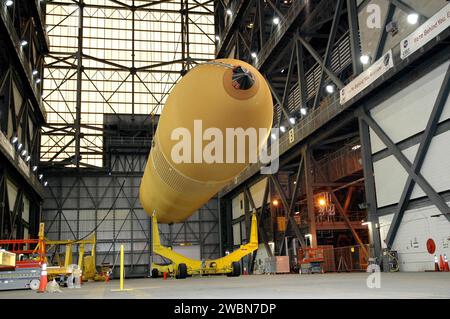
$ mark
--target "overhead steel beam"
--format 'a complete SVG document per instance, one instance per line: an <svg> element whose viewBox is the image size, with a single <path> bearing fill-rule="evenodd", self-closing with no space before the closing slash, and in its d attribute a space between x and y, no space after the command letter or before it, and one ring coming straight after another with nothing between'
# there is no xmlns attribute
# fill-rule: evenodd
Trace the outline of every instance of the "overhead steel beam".
<svg viewBox="0 0 450 319"><path fill-rule="evenodd" d="M286 116L286 120L289 120L290 115L288 109L287 111L288 102L291 86L291 81L294 67L295 63L295 51L296 47L294 41L292 44L292 50L289 62L288 72L284 89L281 106L284 106L286 113L288 113ZM282 117L280 117L280 125L282 122Z"/></svg>
<svg viewBox="0 0 450 319"><path fill-rule="evenodd" d="M385 20L380 31L381 32L380 37L377 44L375 54L374 61L378 60L382 56L386 42L387 37L388 33L386 30L386 27L389 22L392 21L395 11L395 6L391 3L389 3L388 12L387 12Z"/></svg>
<svg viewBox="0 0 450 319"><path fill-rule="evenodd" d="M313 48L309 42L305 40L302 36L299 36L299 40L303 45L309 52L316 61L323 69L334 83L336 84L339 89L341 89L345 86L343 82L338 78L336 74L335 74L324 65L324 62L322 58L318 52Z"/></svg>
<svg viewBox="0 0 450 319"><path fill-rule="evenodd" d="M284 15L276 6L271 0L266 0L266 1L275 12L278 16L280 18L284 18Z"/></svg>
<svg viewBox="0 0 450 319"><path fill-rule="evenodd" d="M349 29L349 33L352 56L352 66L354 75L356 76L362 73L363 69L362 65L359 60L361 53L360 36L359 31L358 12L356 0L347 0L347 6Z"/></svg>
<svg viewBox="0 0 450 319"><path fill-rule="evenodd" d="M332 53L333 48L335 41L336 35L338 28L340 18L342 12L343 0L337 0L337 3L330 32L323 62L321 66L321 70L319 78L319 84L317 88L316 95L314 101L314 107L317 107L321 97L323 80L324 74L324 70L329 64Z"/></svg>
<svg viewBox="0 0 450 319"><path fill-rule="evenodd" d="M297 32L294 37L295 48L296 52L297 66L298 84L300 88L300 99L301 103L300 108L302 108L306 107L307 101L307 95L306 80L304 63L304 59L303 46L299 43L298 38L299 31L297 29Z"/></svg>
<svg viewBox="0 0 450 319"><path fill-rule="evenodd" d="M390 2L391 3L407 14L416 13L420 15L421 19L426 20L430 19L429 18L429 17L415 9L401 0L389 0Z"/></svg>
<svg viewBox="0 0 450 319"><path fill-rule="evenodd" d="M287 119L289 119L289 115L288 111L282 101L279 97L277 93L270 82L270 81L266 76L267 83L271 92L273 97L280 106L282 112ZM280 115L279 123L278 123L279 125L282 117ZM289 125L293 127L292 122L291 124L288 120Z"/></svg>

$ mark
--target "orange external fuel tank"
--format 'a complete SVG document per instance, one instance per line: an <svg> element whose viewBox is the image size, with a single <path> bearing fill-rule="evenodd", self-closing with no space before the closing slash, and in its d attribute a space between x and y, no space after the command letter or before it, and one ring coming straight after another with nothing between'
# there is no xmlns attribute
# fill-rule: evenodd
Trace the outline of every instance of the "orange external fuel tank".
<svg viewBox="0 0 450 319"><path fill-rule="evenodd" d="M174 223L184 221L248 166L250 159L249 154L253 151L259 154L267 140L272 126L273 116L272 96L264 77L252 66L240 60L228 59L221 59L198 65L188 72L174 87L167 100L159 120L140 188L140 202L149 216L155 212L159 223ZM239 144L235 141L227 150L227 129L240 129L246 130L252 128L264 133L258 135L257 143L250 143L246 137L245 161L231 161L226 158L230 151L238 152L237 148ZM205 161L202 151L209 148L210 154L223 158L223 161ZM209 128L222 133L223 139L218 139L217 135L207 134ZM180 142L189 142L190 149L180 147ZM182 161L174 157L174 153L190 159ZM217 142L213 152L211 150L211 142ZM191 135L181 135L187 132ZM258 148L253 150L248 147Z"/></svg>

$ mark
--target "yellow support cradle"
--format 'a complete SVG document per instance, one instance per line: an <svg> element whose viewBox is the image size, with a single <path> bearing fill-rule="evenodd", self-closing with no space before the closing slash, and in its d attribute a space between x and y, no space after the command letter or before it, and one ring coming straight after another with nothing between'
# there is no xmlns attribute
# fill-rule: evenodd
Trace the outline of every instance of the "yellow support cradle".
<svg viewBox="0 0 450 319"><path fill-rule="evenodd" d="M242 245L236 250L226 256L216 259L203 261L191 259L171 250L173 249L161 245L156 214L152 214L152 248L154 253L170 260L173 264L164 266L155 264L152 265L153 269L157 269L160 274L172 270L172 274L175 273L179 279L180 277L179 265L185 264L187 268L187 275L202 274L210 275L213 274L227 274L232 276L236 276L240 275L233 269L233 263L239 262L242 258L258 249L258 237L256 212L254 210L252 214L250 243Z"/></svg>

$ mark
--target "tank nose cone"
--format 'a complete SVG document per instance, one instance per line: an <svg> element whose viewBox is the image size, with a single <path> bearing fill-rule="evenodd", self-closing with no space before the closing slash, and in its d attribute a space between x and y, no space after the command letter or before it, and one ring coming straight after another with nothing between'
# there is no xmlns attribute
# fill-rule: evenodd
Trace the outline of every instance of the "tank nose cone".
<svg viewBox="0 0 450 319"><path fill-rule="evenodd" d="M255 80L253 76L249 71L244 68L240 66L238 66L233 69L232 82L234 88L242 90L247 90L251 88L254 84Z"/></svg>

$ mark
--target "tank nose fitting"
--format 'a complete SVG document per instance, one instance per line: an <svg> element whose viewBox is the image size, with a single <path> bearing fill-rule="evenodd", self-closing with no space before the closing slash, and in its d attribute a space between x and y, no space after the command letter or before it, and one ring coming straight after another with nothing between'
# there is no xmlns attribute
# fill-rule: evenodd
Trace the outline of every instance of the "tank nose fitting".
<svg viewBox="0 0 450 319"><path fill-rule="evenodd" d="M232 84L235 89L243 90L247 90L251 88L254 84L255 80L253 76L249 71L244 68L240 66L238 66L233 69L232 82Z"/></svg>

